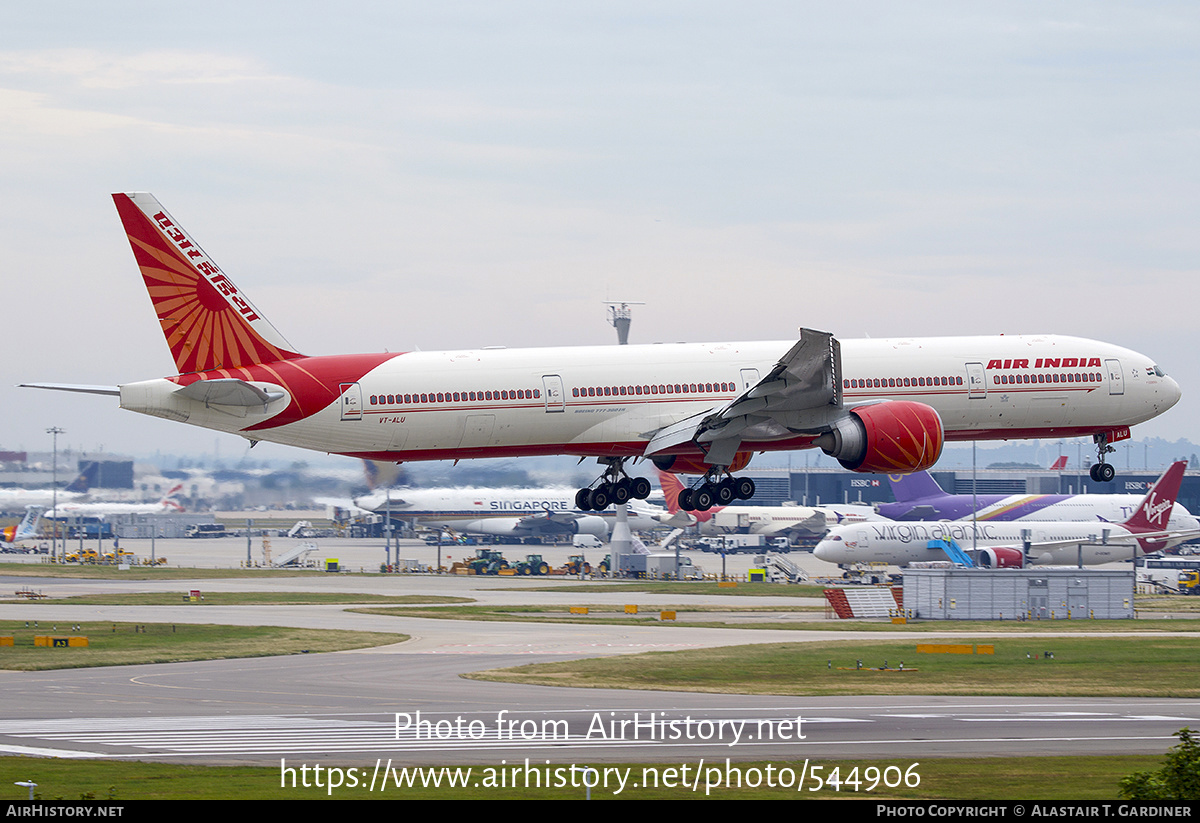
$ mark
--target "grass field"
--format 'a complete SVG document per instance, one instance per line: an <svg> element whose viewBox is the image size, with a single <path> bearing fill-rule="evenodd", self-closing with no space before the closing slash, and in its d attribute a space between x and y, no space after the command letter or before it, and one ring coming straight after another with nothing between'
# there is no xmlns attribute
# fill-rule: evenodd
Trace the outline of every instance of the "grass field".
<svg viewBox="0 0 1200 823"><path fill-rule="evenodd" d="M433 609L414 607L374 607L349 609L359 613L455 620L630 625L702 626L712 628L748 628L831 632L872 632L885 633L912 632L939 634L950 632L989 632L1013 634L1123 632L1196 632L1200 638L1200 623L1173 619L1168 616L1127 620L963 621L913 621L902 625L883 620L821 620L803 619L826 612L824 606L761 606L748 602L744 604L699 605L684 603L647 606L631 596L628 602L639 605L638 614L625 614L624 605L590 604L582 597L576 605L588 607L588 615L573 615L568 605L450 605ZM762 618L764 614L795 615L785 621L772 621ZM662 621L659 614L662 609L676 611L676 620ZM721 621L720 615L728 615L735 620ZM758 616L752 623L745 621L746 616Z"/></svg>
<svg viewBox="0 0 1200 823"><path fill-rule="evenodd" d="M915 640L886 642L864 641L750 645L537 664L469 674L470 678L541 685L753 694L818 695L872 694L1073 696L1200 697L1200 638L1165 637L1161 638L994 638L973 640L959 636L942 642L994 644L995 655L917 654Z"/></svg>
<svg viewBox="0 0 1200 823"><path fill-rule="evenodd" d="M0 621L0 635L14 637L15 646L0 646L0 668L20 671L190 661L335 651L376 646L401 642L408 637L400 634L301 629L266 626L242 626L173 624L137 624L106 622L85 622L75 631L64 621L36 621L42 625L26 627L25 621ZM51 648L34 646L36 635L86 636L90 644L85 648Z"/></svg>
<svg viewBox="0 0 1200 823"><path fill-rule="evenodd" d="M470 598L443 596L409 595L396 596L339 592L223 592L205 591L198 602L192 603L184 591L175 592L103 594L95 594L30 601L45 604L74 605L136 605L159 606L254 605L300 605L377 604L410 604L414 605L459 604L475 602Z"/></svg>
<svg viewBox="0 0 1200 823"><path fill-rule="evenodd" d="M745 783L763 779L768 764L776 774L787 768L796 776L804 769L804 761L749 762L732 764L746 779L741 788L714 788L707 796L722 799L815 798L989 800L1026 799L1075 801L1116 799L1119 780L1131 772L1161 767L1164 758L1143 756L1096 757L929 759L919 762L895 760L809 761L804 789L797 793L793 776L791 788L751 788ZM25 800L27 790L12 784L19 779L38 782L37 797L45 800L112 799L118 801L144 800L265 799L286 800L339 799L584 799L583 788L511 788L486 785L498 764L449 768L473 783L466 788L396 788L392 773L387 788L368 791L375 764L362 764L349 779L345 771L336 776L343 785L331 791L325 775L320 788L310 768L307 789L297 768L295 789L279 767L213 767L149 763L0 757L0 799ZM606 764L600 768L627 770L627 786L620 794L598 787L592 791L592 799L704 799L706 782L725 775L726 765L707 763L701 775L698 789L664 786L670 767L678 771L683 764ZM831 788L813 791L812 773L828 777L835 767L843 784L839 792ZM907 787L895 777L906 773L920 783ZM698 763L692 762L688 776L696 774ZM890 788L882 782L885 773L889 782L900 785ZM571 780L569 772L562 772L563 783ZM659 788L646 787L658 777ZM551 769L569 765L553 763Z"/></svg>

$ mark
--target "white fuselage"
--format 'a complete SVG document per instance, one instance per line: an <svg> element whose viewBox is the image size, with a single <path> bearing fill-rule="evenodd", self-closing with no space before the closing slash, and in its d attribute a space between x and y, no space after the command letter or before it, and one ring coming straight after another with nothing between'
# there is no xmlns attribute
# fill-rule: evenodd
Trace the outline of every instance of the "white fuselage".
<svg viewBox="0 0 1200 823"><path fill-rule="evenodd" d="M453 529L457 532L498 536L539 536L588 534L607 539L615 517L615 511L583 512L574 507L575 489L401 489L390 492L378 492L355 500L355 505L379 514L390 511L392 517L428 527ZM646 531L664 525L656 518L666 512L641 502L631 502L628 506L628 526L635 531Z"/></svg>
<svg viewBox="0 0 1200 823"><path fill-rule="evenodd" d="M274 364L229 370L229 375L282 395L259 407L224 407L179 395L179 379L160 379L120 386L122 408L263 440L342 454L408 460L554 454L630 456L642 454L653 433L686 418L721 407L766 376L792 345L791 341L408 353L394 356L341 384L341 397L305 408L302 381L277 379L280 373L304 370L336 375L340 358L303 358L285 366ZM948 440L1080 435L1141 423L1168 409L1179 399L1179 387L1155 368L1150 358L1112 344L1060 336L994 336L978 337L841 341L844 407L893 399L917 401L938 411ZM794 427L742 443L749 450L805 448L828 421L810 414Z"/></svg>
<svg viewBox="0 0 1200 823"><path fill-rule="evenodd" d="M1073 565L1081 560L1084 565L1094 565L1132 558L1143 553L1137 542L1127 538L1132 533L1121 524L1092 522L912 522L885 521L839 527L830 531L817 545L813 554L819 559L841 565L872 562L903 566L914 562L948 560L947 555L939 548L928 548L929 541L953 540L965 551L1000 548L1022 550L1026 539L1033 545L1025 563L1032 565ZM1162 549L1182 541L1160 541L1155 548ZM1048 548L1037 543L1071 543Z"/></svg>

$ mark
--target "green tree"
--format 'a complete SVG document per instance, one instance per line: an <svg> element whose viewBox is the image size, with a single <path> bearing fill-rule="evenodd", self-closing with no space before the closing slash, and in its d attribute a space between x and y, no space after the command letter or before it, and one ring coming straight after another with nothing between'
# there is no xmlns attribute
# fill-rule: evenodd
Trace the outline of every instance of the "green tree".
<svg viewBox="0 0 1200 823"><path fill-rule="evenodd" d="M1165 765L1159 771L1136 772L1122 779L1120 783L1119 796L1124 799L1139 800L1156 800L1169 799L1192 800L1200 799L1200 742L1194 739L1194 732L1186 727L1174 734L1181 741L1168 752Z"/></svg>

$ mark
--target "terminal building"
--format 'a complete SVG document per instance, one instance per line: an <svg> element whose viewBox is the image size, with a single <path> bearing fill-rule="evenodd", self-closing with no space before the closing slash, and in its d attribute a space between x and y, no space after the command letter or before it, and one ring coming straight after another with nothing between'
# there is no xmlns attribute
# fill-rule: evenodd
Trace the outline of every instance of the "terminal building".
<svg viewBox="0 0 1200 823"><path fill-rule="evenodd" d="M947 494L998 494L1021 495L1060 494L1145 494L1167 467L1156 469L1119 470L1116 479L1109 483L1099 483L1090 479L1087 472L1038 470L1034 469L978 470L973 477L970 469L960 470L930 471L931 475ZM839 468L759 469L751 468L741 474L752 477L757 487L753 500L730 504L763 506L790 503L816 506L825 503L889 503L895 501L886 475L860 474ZM1200 514L1200 471L1190 470L1185 474L1177 501L1194 514Z"/></svg>

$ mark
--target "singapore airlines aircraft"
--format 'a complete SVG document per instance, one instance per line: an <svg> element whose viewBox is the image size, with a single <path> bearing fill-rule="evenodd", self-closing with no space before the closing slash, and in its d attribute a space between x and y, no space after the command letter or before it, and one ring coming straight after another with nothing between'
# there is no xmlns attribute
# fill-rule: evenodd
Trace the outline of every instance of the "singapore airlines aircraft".
<svg viewBox="0 0 1200 823"><path fill-rule="evenodd" d="M121 514L149 514L167 512L181 512L185 509L174 499L183 489L183 483L176 483L158 502L144 503L120 503L112 502L82 503L62 503L45 514L46 519L57 520L78 517L92 517Z"/></svg>
<svg viewBox="0 0 1200 823"><path fill-rule="evenodd" d="M1131 558L1138 554L1164 550L1196 535L1196 530L1174 531L1167 526L1187 464L1183 460L1172 465L1158 480L1130 518L1122 523L1076 522L882 522L836 527L814 549L816 558L840 564L871 562L905 565L915 561L946 560L946 555L939 542L952 540L969 553L974 542L977 562L984 567L1016 568L1044 564L1075 564L1093 565Z"/></svg>
<svg viewBox="0 0 1200 823"><path fill-rule="evenodd" d="M389 509L394 518L417 521L421 525L451 528L458 532L509 537L551 537L564 535L589 534L607 540L614 518L614 512L593 513L580 511L575 506L575 489L479 489L473 488L443 489L400 489L389 492L376 492L353 501L357 507L380 514ZM670 516L666 511L638 501L628 507L628 525L633 531L644 531L663 526Z"/></svg>
<svg viewBox="0 0 1200 823"><path fill-rule="evenodd" d="M116 386L26 385L117 396L125 409L241 436L363 458L394 461L561 454L596 457L605 468L595 484L576 493L579 508L601 509L650 492L624 471L625 461L645 456L667 472L703 475L684 507L699 510L754 495L752 479L734 476L756 451L820 448L854 472L909 473L935 464L945 440L1093 436L1105 479L1112 479L1111 442L1129 437L1129 426L1151 419L1177 403L1180 388L1148 357L1118 346L1086 339L1045 335L837 341L831 334L802 328L799 341L717 343L307 356L297 352L151 194L112 195L177 367L174 376Z"/></svg>

